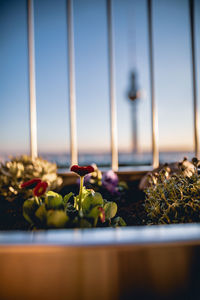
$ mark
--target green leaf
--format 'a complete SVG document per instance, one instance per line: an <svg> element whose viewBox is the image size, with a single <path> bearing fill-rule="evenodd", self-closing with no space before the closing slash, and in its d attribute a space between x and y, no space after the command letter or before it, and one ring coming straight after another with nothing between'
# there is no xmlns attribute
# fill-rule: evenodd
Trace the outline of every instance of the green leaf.
<svg viewBox="0 0 200 300"><path fill-rule="evenodd" d="M88 214L87 215L88 218L92 218L97 219L99 217L100 213L100 212L98 208L100 206L95 206L97 207L92 208Z"/></svg>
<svg viewBox="0 0 200 300"><path fill-rule="evenodd" d="M35 215L42 223L46 223L47 212L44 204L42 204L37 210L35 213Z"/></svg>
<svg viewBox="0 0 200 300"><path fill-rule="evenodd" d="M112 222L112 226L116 227L119 226L126 226L126 222L122 219L124 218L118 217L117 217L113 219Z"/></svg>
<svg viewBox="0 0 200 300"><path fill-rule="evenodd" d="M29 199L25 201L23 205L23 215L26 220L30 223L34 223L33 218L34 220L35 213L39 206L35 201L34 199Z"/></svg>
<svg viewBox="0 0 200 300"><path fill-rule="evenodd" d="M57 193L53 192L54 191L50 191L46 193L45 202L46 208L49 209L59 209L63 207L63 200L62 196Z"/></svg>
<svg viewBox="0 0 200 300"><path fill-rule="evenodd" d="M93 201L93 205L95 205L96 207L96 205L100 206L103 205L103 199L101 194L97 192L95 194L94 192Z"/></svg>
<svg viewBox="0 0 200 300"><path fill-rule="evenodd" d="M74 194L71 192L69 193L66 195L65 195L63 200L64 204L68 204L67 203L69 200Z"/></svg>
<svg viewBox="0 0 200 300"><path fill-rule="evenodd" d="M60 197L61 195L53 191L48 191L46 194L47 197L55 197L53 198L57 197Z"/></svg>
<svg viewBox="0 0 200 300"><path fill-rule="evenodd" d="M92 226L92 224L88 221L85 219L81 219L79 225L80 228L91 228Z"/></svg>
<svg viewBox="0 0 200 300"><path fill-rule="evenodd" d="M64 228L69 219L65 212L61 210L54 210L56 211L51 210L47 212L47 226L50 228Z"/></svg>
<svg viewBox="0 0 200 300"><path fill-rule="evenodd" d="M74 219L77 215L78 217L78 212L74 206L70 203L68 202L66 205L65 210L70 219Z"/></svg>
<svg viewBox="0 0 200 300"><path fill-rule="evenodd" d="M117 211L117 204L114 202L108 202L104 205L103 209L104 207L105 213L105 219L107 220L112 218L116 215Z"/></svg>
<svg viewBox="0 0 200 300"><path fill-rule="evenodd" d="M89 194L95 192L90 189L86 189L85 185L84 187L83 185L82 196L83 198L87 196Z"/></svg>
<svg viewBox="0 0 200 300"><path fill-rule="evenodd" d="M89 194L83 199L82 204L83 213L87 215L91 210L93 208L96 206L102 206L103 204L103 199L100 193L91 193Z"/></svg>

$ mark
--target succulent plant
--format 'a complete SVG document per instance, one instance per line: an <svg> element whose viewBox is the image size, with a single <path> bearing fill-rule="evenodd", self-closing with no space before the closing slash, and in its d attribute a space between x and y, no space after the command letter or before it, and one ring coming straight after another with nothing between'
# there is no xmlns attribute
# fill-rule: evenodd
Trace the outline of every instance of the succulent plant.
<svg viewBox="0 0 200 300"><path fill-rule="evenodd" d="M170 167L166 163L160 171L150 174L148 179L149 185L145 191L146 196L145 203L145 207L148 217L148 224L160 224L181 223L200 222L200 180L199 171L200 161L195 158L193 158L191 163L185 158L182 162L178 163L179 170L178 174L171 171Z"/></svg>
<svg viewBox="0 0 200 300"><path fill-rule="evenodd" d="M14 157L9 161L0 164L0 200L6 200L12 203L16 198L21 197L26 198L31 195L31 190L22 190L20 187L22 183L31 179L36 178L41 178L42 181L46 181L48 184L50 189L55 189L62 184L62 179L57 176L57 168L56 164L51 163L41 158L37 158L33 160L27 155L22 156Z"/></svg>

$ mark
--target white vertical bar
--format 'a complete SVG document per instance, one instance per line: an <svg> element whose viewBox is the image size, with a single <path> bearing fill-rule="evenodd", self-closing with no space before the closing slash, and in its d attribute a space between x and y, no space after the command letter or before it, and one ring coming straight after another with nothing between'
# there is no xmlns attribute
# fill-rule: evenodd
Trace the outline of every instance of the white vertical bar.
<svg viewBox="0 0 200 300"><path fill-rule="evenodd" d="M194 12L195 14L194 6L194 2L193 0L189 0L189 7L190 19L191 39L191 48L192 68L192 78L193 98L193 112L194 118L193 116L194 122L194 144L195 156L199 158L200 153L199 152L199 125L198 112L197 95L196 76L196 62L195 43L195 21Z"/></svg>
<svg viewBox="0 0 200 300"><path fill-rule="evenodd" d="M76 105L75 84L75 76L74 55L74 41L73 20L73 0L67 0L67 19L68 41L68 58L69 88L70 110L70 136L71 158L71 164L73 165L78 163L77 139L76 120Z"/></svg>
<svg viewBox="0 0 200 300"><path fill-rule="evenodd" d="M33 0L28 0L28 45L29 67L29 87L30 119L30 154L32 158L32 159L36 158L38 154L37 149L37 128L36 107L36 101L35 80L35 61L34 40L34 11Z"/></svg>
<svg viewBox="0 0 200 300"><path fill-rule="evenodd" d="M152 24L152 2L151 0L147 0L148 2L148 25L149 45L149 50L150 70L150 80L151 98L152 118L152 144L153 164L153 168L157 168L159 165L159 158L158 139L158 126L157 113L155 97L154 84L154 71L153 52L153 43Z"/></svg>
<svg viewBox="0 0 200 300"><path fill-rule="evenodd" d="M110 106L110 110L111 130L111 141L112 161L112 169L115 171L119 170L118 169L118 151L117 132L117 120L116 109L115 90L114 69L114 58L113 43L114 45L113 38L113 31L112 27L113 23L112 18L113 20L112 5L112 0L107 0L107 16L108 36L108 44L109 64L109 86Z"/></svg>

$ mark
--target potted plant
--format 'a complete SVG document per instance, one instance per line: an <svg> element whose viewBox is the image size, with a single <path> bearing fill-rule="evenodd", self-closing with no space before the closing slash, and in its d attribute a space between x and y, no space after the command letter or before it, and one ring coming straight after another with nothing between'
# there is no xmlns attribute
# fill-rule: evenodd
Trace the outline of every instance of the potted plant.
<svg viewBox="0 0 200 300"><path fill-rule="evenodd" d="M82 168L73 165L72 169L79 177L79 194L71 192L62 194L47 190L47 182L39 178L34 178L20 184L22 193L30 193L24 200L23 209L24 216L34 231L26 233L8 232L0 234L0 299L67 299L135 299L198 299L199 269L200 262L199 254L200 229L199 224L168 224L181 222L185 210L188 223L197 220L199 196L198 189L199 185L198 160L193 160L190 172L185 160L177 166L178 172L166 165L146 177L146 199L139 200L139 210L137 199L127 200L127 207L132 209L129 213L134 215L138 213L141 224L158 224L167 223L168 225L107 228L102 228L107 225L115 226L116 208L116 200L119 210L120 217L126 215L123 206L128 193L130 197L130 183L128 190L126 185L118 182L116 176L109 174L104 175L105 183L98 171L91 167ZM50 228L64 228L73 229L47 230L39 230ZM108 203L99 191L107 193ZM82 229L82 227L101 227L101 228ZM84 179L86 188L83 184Z"/></svg>
<svg viewBox="0 0 200 300"><path fill-rule="evenodd" d="M117 206L116 202L105 200L99 192L96 192L92 189L85 188L84 181L85 176L95 171L93 166L89 166L81 167L77 165L71 166L71 171L75 172L78 176L80 180L79 194L75 195L71 192L67 194L63 197L59 194L52 191L46 191L48 186L47 182L43 181L40 179L36 178L23 183L21 187L25 189L33 189L33 196L25 201L23 205L23 214L25 219L35 228L45 229L50 228L89 228L99 226L124 226L125 224L124 220L119 217L115 217L117 212Z"/></svg>

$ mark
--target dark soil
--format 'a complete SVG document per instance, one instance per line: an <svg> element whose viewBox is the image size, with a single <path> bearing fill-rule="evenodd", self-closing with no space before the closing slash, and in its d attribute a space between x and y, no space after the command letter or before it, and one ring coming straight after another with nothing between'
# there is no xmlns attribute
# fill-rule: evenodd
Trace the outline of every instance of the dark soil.
<svg viewBox="0 0 200 300"><path fill-rule="evenodd" d="M118 215L124 219L127 225L127 226L140 225L145 225L147 217L145 212L144 209L144 200L140 200L137 202L129 203L129 204L119 207L118 211Z"/></svg>
<svg viewBox="0 0 200 300"><path fill-rule="evenodd" d="M23 216L22 209L24 200L20 198L16 198L13 202L10 202L4 199L0 199L0 230L27 230L30 228L30 224L28 224L25 220Z"/></svg>
<svg viewBox="0 0 200 300"><path fill-rule="evenodd" d="M118 200L117 205L118 203L118 215L122 217L125 221L127 225L128 226L141 225L145 225L147 222L147 215L144 208L144 204L145 196L144 192L139 190L138 187L139 182L135 181L137 182L132 182L128 183L129 189L126 194L122 198Z"/></svg>

